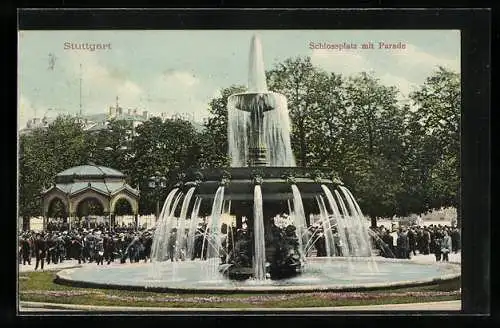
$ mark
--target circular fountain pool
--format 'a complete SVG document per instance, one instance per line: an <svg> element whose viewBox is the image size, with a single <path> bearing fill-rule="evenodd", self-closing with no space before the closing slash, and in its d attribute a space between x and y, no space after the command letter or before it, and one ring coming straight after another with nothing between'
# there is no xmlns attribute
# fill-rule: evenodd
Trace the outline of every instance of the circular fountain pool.
<svg viewBox="0 0 500 328"><path fill-rule="evenodd" d="M214 275L210 273L211 269L205 261L168 262L152 263L139 263L123 265L100 266L85 266L78 268L62 270L57 275L56 282L79 286L119 289L176 292L294 292L317 291L346 291L376 289L387 289L405 286L425 285L441 281L456 279L460 276L460 266L452 263L442 263L428 264L416 263L405 260L383 259L372 260L364 258L313 258L307 261L303 273L292 278L280 280L256 280L236 281L230 280L218 274Z"/></svg>

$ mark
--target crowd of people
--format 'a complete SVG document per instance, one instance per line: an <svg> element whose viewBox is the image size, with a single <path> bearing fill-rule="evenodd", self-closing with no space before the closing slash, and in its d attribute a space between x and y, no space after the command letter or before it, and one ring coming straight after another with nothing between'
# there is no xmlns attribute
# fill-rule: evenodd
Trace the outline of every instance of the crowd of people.
<svg viewBox="0 0 500 328"><path fill-rule="evenodd" d="M21 232L19 236L19 262L25 265L31 265L34 258L35 270L44 268L44 264L59 263L72 259L77 260L79 264L89 262L94 262L98 265L109 264L117 260L124 264L128 258L132 262L147 261L150 257L152 241L152 231L144 229L137 230L127 227L116 227L111 231L100 225L93 229L77 228L70 230L49 230L40 232L30 231Z"/></svg>
<svg viewBox="0 0 500 328"><path fill-rule="evenodd" d="M26 231L19 232L19 263L31 265L34 258L35 270L44 268L44 264L59 263L73 259L81 263L94 262L98 265L109 264L117 260L124 264L128 259L131 263L151 260L151 252L154 232L154 228L150 229L141 228L136 229L132 226L117 226L112 229L106 224L99 224L90 229L79 227L74 227L70 230L63 226L56 229L52 228L42 232ZM460 230L456 227L451 227L446 225L414 226L395 228L387 228L382 225L371 229L372 244L379 250L381 256L408 259L418 254L434 254L437 261L449 261L449 256L451 252L457 253L460 249ZM164 257L159 260L183 261L187 258L192 259L206 259L209 243L206 224L201 224L193 235L192 244L188 246L188 239L189 229L184 230L184 235L177 233L177 228L172 228L167 237L166 250L162 253ZM223 225L221 233L222 239L222 262L230 255L234 244L248 234L247 230ZM308 249L315 249L317 257L327 256L325 235L321 228L311 230L310 235L316 237ZM333 234L335 249L331 253L342 257L341 241L334 226ZM183 237L181 242L177 244L177 239L179 235Z"/></svg>
<svg viewBox="0 0 500 328"><path fill-rule="evenodd" d="M109 223L107 222L101 223L93 221L84 221L80 221L72 222L71 227L70 227L68 222L60 221L48 221L46 229L48 231L67 231L71 229L78 229L82 228L89 229L95 229L100 230L109 229ZM126 224L123 222L115 226L119 229L135 229L135 223L131 222Z"/></svg>
<svg viewBox="0 0 500 328"><path fill-rule="evenodd" d="M407 227L393 228L387 228L382 225L376 228L372 228L378 238L373 238L373 242L380 251L381 255L387 257L405 258L409 259L412 255L423 254L423 255L434 254L437 261L449 261L449 255L451 252L456 253L460 250L461 236L459 228L440 224L436 225L423 226L415 225Z"/></svg>

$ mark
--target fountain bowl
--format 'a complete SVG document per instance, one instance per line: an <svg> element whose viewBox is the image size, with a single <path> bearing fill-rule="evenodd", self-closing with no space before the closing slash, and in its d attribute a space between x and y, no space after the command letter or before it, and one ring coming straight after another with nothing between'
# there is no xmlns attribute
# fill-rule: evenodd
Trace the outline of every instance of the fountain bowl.
<svg viewBox="0 0 500 328"><path fill-rule="evenodd" d="M397 288L436 284L460 278L461 268L458 263L420 263L399 259L371 259L363 257L355 258L336 257L334 258L308 258L303 274L286 279L274 280L267 279L262 281L250 279L242 281L226 279L223 275L207 278L206 269L206 261L169 262L120 264L105 266L85 266L63 270L57 273L55 283L81 287L160 292L193 293L232 293L236 292L253 293L282 293L327 291L340 292L345 292L375 290L388 290Z"/></svg>

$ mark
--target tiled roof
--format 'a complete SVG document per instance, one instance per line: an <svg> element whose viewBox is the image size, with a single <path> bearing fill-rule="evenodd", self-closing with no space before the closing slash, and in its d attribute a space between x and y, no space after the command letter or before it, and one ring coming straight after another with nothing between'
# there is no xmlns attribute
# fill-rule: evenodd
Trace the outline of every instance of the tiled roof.
<svg viewBox="0 0 500 328"><path fill-rule="evenodd" d="M86 182L62 183L56 184L55 187L60 190L67 194L72 195L76 194L85 190L92 189L103 194L110 195L119 191L125 189L129 191L135 195L139 195L139 191L133 188L127 184L123 182L97 182L93 181L91 182ZM47 193L50 189L49 189L43 193Z"/></svg>
<svg viewBox="0 0 500 328"><path fill-rule="evenodd" d="M124 174L114 169L102 166L94 165L82 165L80 166L72 167L57 174L56 177L69 176L83 177L88 176L99 176L106 177L110 176L115 177L125 177Z"/></svg>

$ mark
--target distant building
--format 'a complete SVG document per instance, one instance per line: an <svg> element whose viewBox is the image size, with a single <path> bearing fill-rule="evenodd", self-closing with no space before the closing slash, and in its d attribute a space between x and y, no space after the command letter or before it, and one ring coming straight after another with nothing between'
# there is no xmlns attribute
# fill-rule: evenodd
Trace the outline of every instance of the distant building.
<svg viewBox="0 0 500 328"><path fill-rule="evenodd" d="M203 129L203 123L195 121L195 117L194 114L186 113L176 113L172 114L161 112L163 113L150 113L144 110L141 111L137 108L129 108L125 109L117 104L114 106L110 106L107 113L97 114L92 114L84 115L78 118L82 124L85 131L93 132L97 132L108 128L109 122L114 119L117 120L131 121L133 132L140 125L152 117L159 117L163 122L167 119L182 119L191 122L195 128L199 131ZM21 134L31 133L30 132L37 128L47 128L56 118L43 117L45 118L34 118L28 121L25 127L18 132Z"/></svg>

